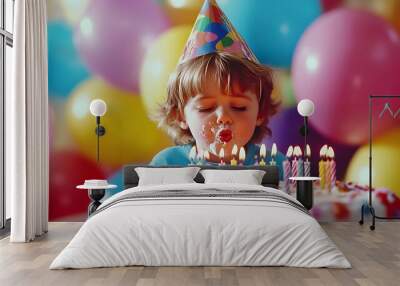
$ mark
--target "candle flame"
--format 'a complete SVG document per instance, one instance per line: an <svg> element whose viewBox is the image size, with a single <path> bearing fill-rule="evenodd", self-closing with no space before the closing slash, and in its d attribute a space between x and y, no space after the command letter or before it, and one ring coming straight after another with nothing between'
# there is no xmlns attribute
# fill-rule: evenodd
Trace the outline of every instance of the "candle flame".
<svg viewBox="0 0 400 286"><path fill-rule="evenodd" d="M221 147L219 154L220 159L224 159L225 154L224 153L224 149L225 148Z"/></svg>
<svg viewBox="0 0 400 286"><path fill-rule="evenodd" d="M302 156L303 154L302 150L301 150L300 146L297 146L297 154L298 156Z"/></svg>
<svg viewBox="0 0 400 286"><path fill-rule="evenodd" d="M287 157L289 158L292 157L294 150L292 145L290 145L287 151L286 156Z"/></svg>
<svg viewBox="0 0 400 286"><path fill-rule="evenodd" d="M311 157L311 149L309 145L307 143L306 148L306 155L307 157Z"/></svg>
<svg viewBox="0 0 400 286"><path fill-rule="evenodd" d="M266 148L265 144L262 144L260 148L260 156L261 158L265 158L266 156Z"/></svg>
<svg viewBox="0 0 400 286"><path fill-rule="evenodd" d="M245 161L246 155L246 153L244 147L240 147L239 154L239 160L241 161Z"/></svg>
<svg viewBox="0 0 400 286"><path fill-rule="evenodd" d="M235 156L237 155L238 149L237 145L235 143L232 149L232 155Z"/></svg>
<svg viewBox="0 0 400 286"><path fill-rule="evenodd" d="M190 160L194 160L195 159L197 155L196 146L194 145L191 149L189 153L189 158Z"/></svg>
<svg viewBox="0 0 400 286"><path fill-rule="evenodd" d="M273 143L271 150L271 156L274 157L276 156L277 152L277 147L276 143Z"/></svg>
<svg viewBox="0 0 400 286"><path fill-rule="evenodd" d="M320 150L320 157L323 157L327 155L328 147L327 145L323 145Z"/></svg>
<svg viewBox="0 0 400 286"><path fill-rule="evenodd" d="M327 155L332 159L336 158L335 157L335 153L332 147L331 146L328 148Z"/></svg>

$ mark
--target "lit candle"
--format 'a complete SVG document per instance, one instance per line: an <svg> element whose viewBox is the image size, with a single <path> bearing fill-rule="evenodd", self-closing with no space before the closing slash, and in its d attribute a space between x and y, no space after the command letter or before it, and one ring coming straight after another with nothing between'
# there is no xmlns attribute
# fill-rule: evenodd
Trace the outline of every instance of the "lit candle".
<svg viewBox="0 0 400 286"><path fill-rule="evenodd" d="M302 155L303 155L301 150L300 146L296 146L295 148L297 157L298 157L297 164L298 165L297 170L298 168L297 173L298 171L297 175L301 177L302 176L304 176L304 171Z"/></svg>
<svg viewBox="0 0 400 286"><path fill-rule="evenodd" d="M265 144L262 144L260 148L260 158L259 165L261 166L265 166L266 164L265 160L264 160L266 156L266 148Z"/></svg>
<svg viewBox="0 0 400 286"><path fill-rule="evenodd" d="M328 147L327 145L323 145L321 149L320 150L320 154L319 169L320 185L321 189L325 189L326 181L326 158Z"/></svg>
<svg viewBox="0 0 400 286"><path fill-rule="evenodd" d="M237 166L238 162L237 163L236 157L238 150L238 148L236 144L235 143L232 149L232 158L230 162L231 165L233 166Z"/></svg>
<svg viewBox="0 0 400 286"><path fill-rule="evenodd" d="M336 168L335 155L334 151L332 147L329 147L327 153L329 160L327 163L328 164L329 176L327 176L327 184L329 184L329 188L330 190L335 187L336 183Z"/></svg>
<svg viewBox="0 0 400 286"><path fill-rule="evenodd" d="M241 147L239 151L239 165L243 165L246 157L246 153L244 147Z"/></svg>
<svg viewBox="0 0 400 286"><path fill-rule="evenodd" d="M220 165L225 165L224 156L225 156L224 152L224 148L222 146L219 153L220 163Z"/></svg>
<svg viewBox="0 0 400 286"><path fill-rule="evenodd" d="M293 150L293 156L294 158L292 162L292 177L297 177L298 175L298 169L297 158L298 154L297 153L298 151L296 146Z"/></svg>
<svg viewBox="0 0 400 286"><path fill-rule="evenodd" d="M309 177L311 174L311 162L309 160L311 157L311 150L309 145L307 143L306 147L306 151L304 165L304 176L305 176Z"/></svg>
<svg viewBox="0 0 400 286"><path fill-rule="evenodd" d="M276 161L275 160L277 152L277 146L274 142L271 149L271 158L270 165L276 165Z"/></svg>
<svg viewBox="0 0 400 286"><path fill-rule="evenodd" d="M293 146L290 145L288 149L286 154L286 158L283 162L283 171L284 187L286 192L289 193L290 189L290 184L289 179L291 176L291 162L290 162L293 152Z"/></svg>
<svg viewBox="0 0 400 286"><path fill-rule="evenodd" d="M194 165L196 161L197 153L196 146L194 145L191 149L189 153L189 160L191 165Z"/></svg>

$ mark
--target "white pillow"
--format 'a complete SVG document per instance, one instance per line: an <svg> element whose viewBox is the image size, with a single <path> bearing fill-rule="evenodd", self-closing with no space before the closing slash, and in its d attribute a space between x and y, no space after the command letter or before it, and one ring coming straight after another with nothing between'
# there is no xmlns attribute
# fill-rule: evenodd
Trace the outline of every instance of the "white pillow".
<svg viewBox="0 0 400 286"><path fill-rule="evenodd" d="M139 177L138 186L155 185L176 184L191 183L195 183L194 179L201 168L197 167L193 167L171 168L156 168L137 167L135 170Z"/></svg>
<svg viewBox="0 0 400 286"><path fill-rule="evenodd" d="M230 170L210 169L206 169L201 171L200 172L205 179L205 183L225 183L244 184L257 185L261 185L264 176L266 172L262 170Z"/></svg>

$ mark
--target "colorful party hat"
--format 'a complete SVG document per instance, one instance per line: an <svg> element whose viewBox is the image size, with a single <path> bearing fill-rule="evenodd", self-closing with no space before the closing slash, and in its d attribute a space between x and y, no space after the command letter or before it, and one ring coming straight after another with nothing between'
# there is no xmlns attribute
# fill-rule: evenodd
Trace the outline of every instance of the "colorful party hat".
<svg viewBox="0 0 400 286"><path fill-rule="evenodd" d="M216 3L215 0L205 0L205 1L186 44L183 55L181 56L180 63L201 56L220 51L230 53L257 63L259 62L251 50L235 29L229 20Z"/></svg>

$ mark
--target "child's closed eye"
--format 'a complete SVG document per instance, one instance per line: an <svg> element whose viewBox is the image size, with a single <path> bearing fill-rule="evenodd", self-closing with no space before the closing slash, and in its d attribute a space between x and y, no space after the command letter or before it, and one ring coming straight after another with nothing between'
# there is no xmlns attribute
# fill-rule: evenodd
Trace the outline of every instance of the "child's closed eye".
<svg viewBox="0 0 400 286"><path fill-rule="evenodd" d="M235 111L246 111L247 109L247 107L245 106L231 106L231 108Z"/></svg>
<svg viewBox="0 0 400 286"><path fill-rule="evenodd" d="M197 109L199 112L210 112L214 110L215 108L215 106L198 106Z"/></svg>

